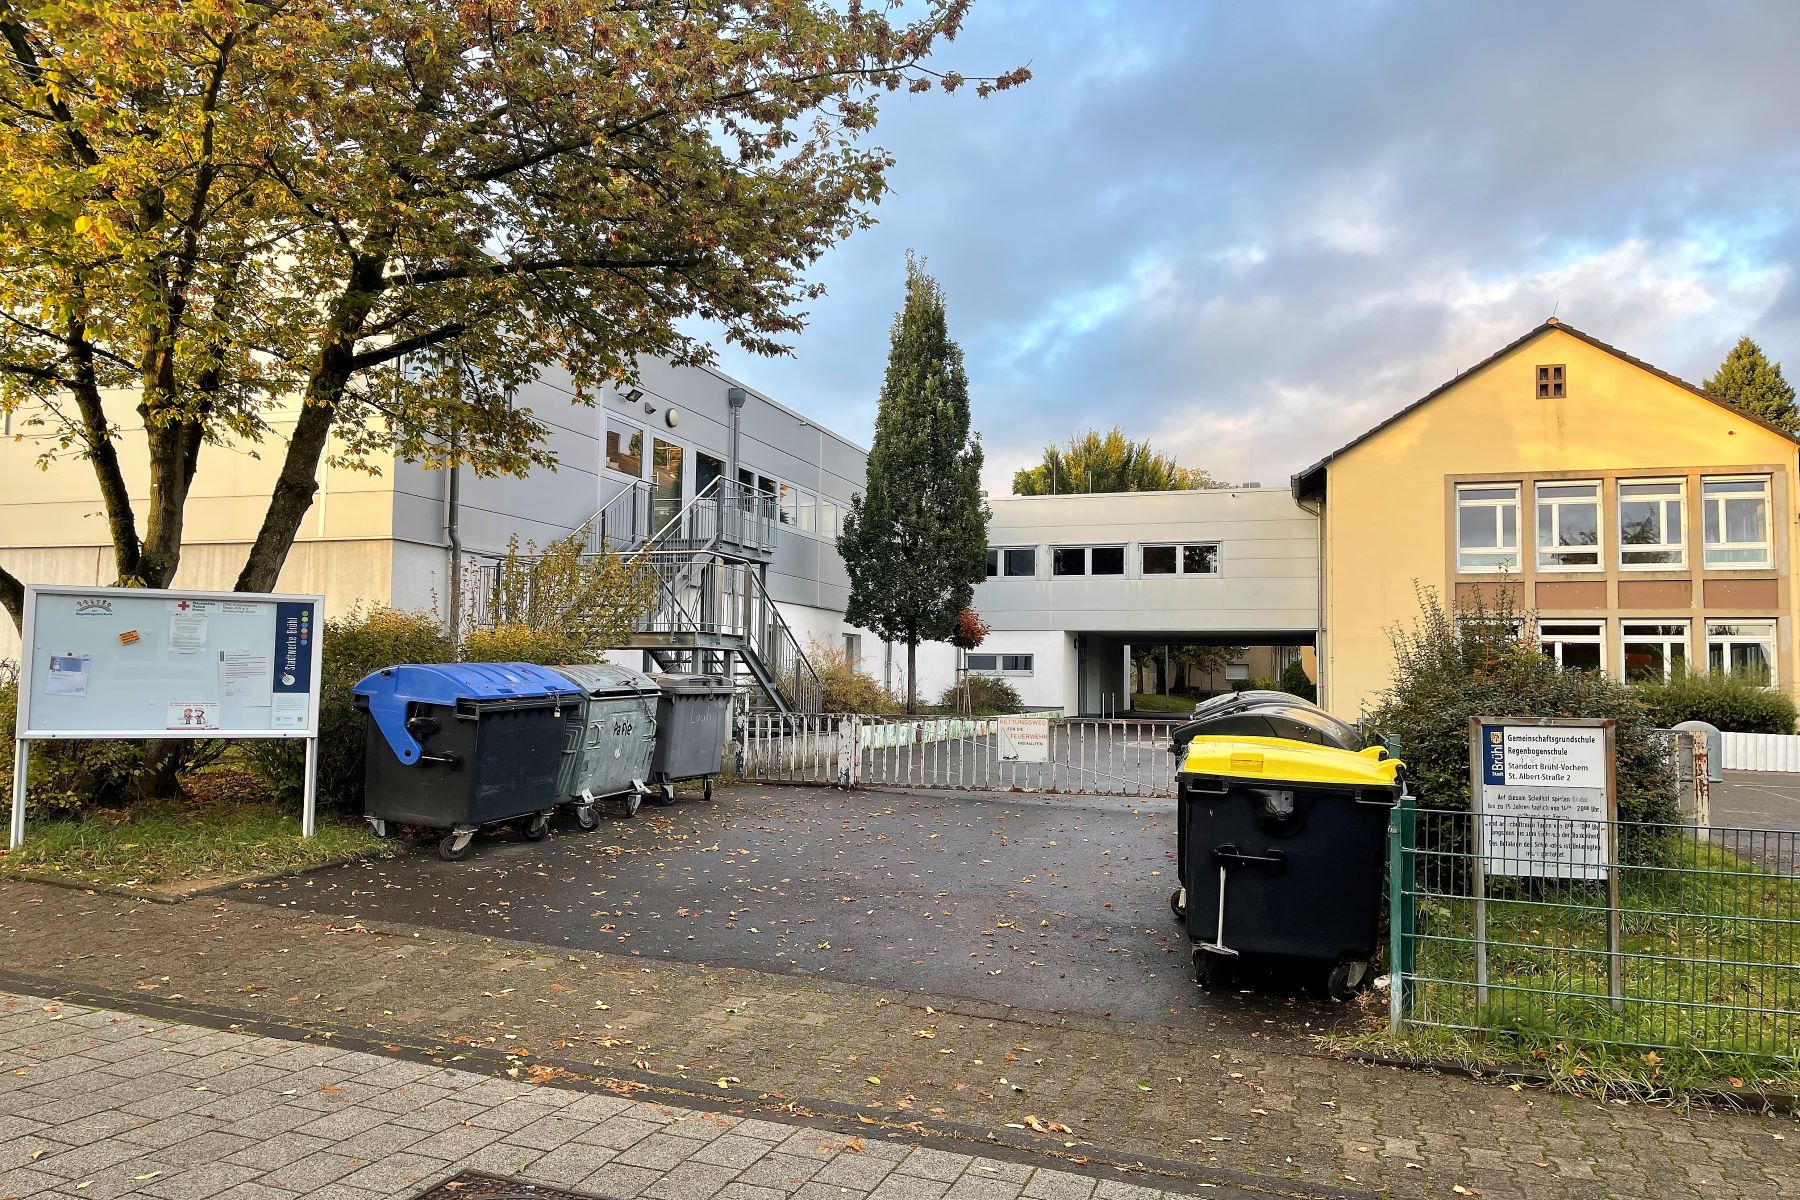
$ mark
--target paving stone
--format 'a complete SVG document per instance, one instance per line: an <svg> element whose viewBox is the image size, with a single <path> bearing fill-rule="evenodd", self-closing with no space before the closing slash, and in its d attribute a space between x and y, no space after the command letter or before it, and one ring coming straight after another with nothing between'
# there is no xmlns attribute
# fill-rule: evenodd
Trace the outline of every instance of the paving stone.
<svg viewBox="0 0 1800 1200"><path fill-rule="evenodd" d="M368 1164L369 1160L325 1150L313 1153L267 1173L262 1180L266 1184L306 1195L331 1184Z"/></svg>
<svg viewBox="0 0 1800 1200"><path fill-rule="evenodd" d="M1093 1194L1097 1181L1091 1178L1076 1175L1066 1172L1040 1169L1033 1172L1023 1187L1023 1196L1031 1200L1088 1200Z"/></svg>
<svg viewBox="0 0 1800 1200"><path fill-rule="evenodd" d="M870 1200L942 1200L951 1185L949 1181L937 1180L894 1172L885 1177L870 1194ZM1085 1200L1085 1197L1072 1197L1068 1200Z"/></svg>
<svg viewBox="0 0 1800 1200"><path fill-rule="evenodd" d="M363 1188L380 1194L410 1189L417 1190L417 1185L445 1172L448 1161L405 1152L387 1155L343 1178L341 1182L347 1186Z"/></svg>
<svg viewBox="0 0 1800 1200"><path fill-rule="evenodd" d="M695 1149L692 1155L692 1161L732 1167L741 1169L749 1166L769 1150L769 1144L734 1130L729 1134Z"/></svg>
<svg viewBox="0 0 1800 1200"><path fill-rule="evenodd" d="M1022 1191L1022 1183L985 1177L971 1170L952 1183L946 1195L946 1200L1017 1200Z"/></svg>
<svg viewBox="0 0 1800 1200"><path fill-rule="evenodd" d="M844 1151L827 1163L813 1178L812 1182L825 1185L845 1187L860 1191L871 1191L895 1169L895 1162Z"/></svg>
<svg viewBox="0 0 1800 1200"><path fill-rule="evenodd" d="M535 1181L570 1186L577 1184L615 1160L614 1152L603 1147L575 1142L571 1142L546 1153L529 1166L529 1177Z"/></svg>
<svg viewBox="0 0 1800 1200"><path fill-rule="evenodd" d="M904 1174L951 1183L960 1178L973 1161L971 1156L924 1147L915 1149L900 1162L897 1170Z"/></svg>
<svg viewBox="0 0 1800 1200"><path fill-rule="evenodd" d="M236 1185L257 1177L262 1173L255 1168L215 1161L176 1171L143 1184L141 1190L148 1195L158 1197L162 1200L207 1200Z"/></svg>
<svg viewBox="0 0 1800 1200"><path fill-rule="evenodd" d="M732 1168L700 1163L686 1162L668 1171L662 1177L645 1189L643 1194L656 1200L708 1200L719 1190L734 1179L738 1173Z"/></svg>
<svg viewBox="0 0 1800 1200"><path fill-rule="evenodd" d="M580 1182L581 1190L606 1197L610 1200L634 1200L661 1177L661 1172L649 1168L633 1167L613 1162L602 1167Z"/></svg>
<svg viewBox="0 0 1800 1200"><path fill-rule="evenodd" d="M667 1132L659 1132L638 1142L629 1149L617 1153L616 1161L626 1165L649 1167L667 1171L686 1161L705 1145Z"/></svg>
<svg viewBox="0 0 1800 1200"><path fill-rule="evenodd" d="M540 1117L529 1124L509 1132L504 1139L509 1143L546 1151L554 1149L598 1128L594 1123L565 1117L557 1112Z"/></svg>
<svg viewBox="0 0 1800 1200"><path fill-rule="evenodd" d="M502 1139L503 1132L458 1124L434 1133L409 1146L409 1152L454 1160L463 1158Z"/></svg>

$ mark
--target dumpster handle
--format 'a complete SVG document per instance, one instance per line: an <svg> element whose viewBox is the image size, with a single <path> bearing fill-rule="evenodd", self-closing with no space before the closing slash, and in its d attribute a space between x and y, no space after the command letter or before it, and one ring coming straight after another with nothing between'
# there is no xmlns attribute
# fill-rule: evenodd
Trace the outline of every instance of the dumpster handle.
<svg viewBox="0 0 1800 1200"><path fill-rule="evenodd" d="M1214 848L1214 857L1222 863L1233 863L1245 865L1261 865L1278 869L1285 868L1286 854L1282 851L1274 850L1262 855L1251 854L1239 851L1235 845L1227 844Z"/></svg>

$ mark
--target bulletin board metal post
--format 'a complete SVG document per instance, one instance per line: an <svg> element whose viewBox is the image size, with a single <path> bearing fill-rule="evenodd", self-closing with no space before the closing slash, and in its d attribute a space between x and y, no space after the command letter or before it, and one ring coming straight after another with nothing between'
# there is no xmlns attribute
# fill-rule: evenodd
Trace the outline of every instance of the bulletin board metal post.
<svg viewBox="0 0 1800 1200"><path fill-rule="evenodd" d="M27 584L25 591L9 846L23 845L31 741L39 740L112 739L299 739L305 741L302 835L315 833L323 600L322 596Z"/></svg>

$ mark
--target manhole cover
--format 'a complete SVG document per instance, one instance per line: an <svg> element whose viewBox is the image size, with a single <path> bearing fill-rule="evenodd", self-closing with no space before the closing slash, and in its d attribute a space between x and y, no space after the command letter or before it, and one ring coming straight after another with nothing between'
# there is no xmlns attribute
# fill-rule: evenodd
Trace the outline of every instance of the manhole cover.
<svg viewBox="0 0 1800 1200"><path fill-rule="evenodd" d="M463 1172L418 1195L415 1200L604 1200L591 1194L545 1185L529 1183L516 1177L504 1178L473 1172Z"/></svg>

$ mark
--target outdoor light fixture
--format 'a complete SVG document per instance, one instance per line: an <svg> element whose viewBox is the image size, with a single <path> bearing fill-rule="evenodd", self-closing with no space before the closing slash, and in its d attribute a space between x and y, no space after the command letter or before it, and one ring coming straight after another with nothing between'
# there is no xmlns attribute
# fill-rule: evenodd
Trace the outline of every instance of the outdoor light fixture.
<svg viewBox="0 0 1800 1200"><path fill-rule="evenodd" d="M641 399L644 393L641 389L634 388L625 393L624 400L628 403L633 403Z"/></svg>

